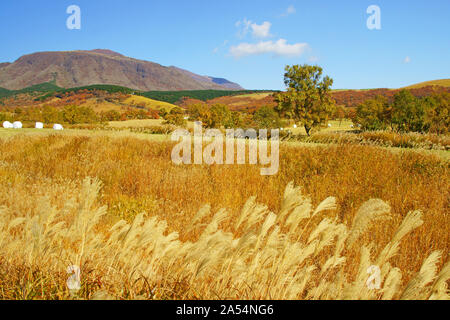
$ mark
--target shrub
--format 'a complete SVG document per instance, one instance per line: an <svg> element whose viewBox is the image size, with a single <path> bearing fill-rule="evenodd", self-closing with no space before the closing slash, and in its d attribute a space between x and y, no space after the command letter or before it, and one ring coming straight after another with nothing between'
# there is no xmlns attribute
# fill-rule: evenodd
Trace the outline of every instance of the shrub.
<svg viewBox="0 0 450 320"><path fill-rule="evenodd" d="M362 130L379 130L386 129L387 126L385 117L385 112L387 108L387 103L385 98L380 96L374 99L370 99L366 101L357 107L356 114L356 123L361 125Z"/></svg>
<svg viewBox="0 0 450 320"><path fill-rule="evenodd" d="M425 98L424 102L426 115L425 116L425 125L428 129L428 131L433 133L440 134L447 134L450 130L450 93L444 92L445 93L435 94L429 97Z"/></svg>
<svg viewBox="0 0 450 320"><path fill-rule="evenodd" d="M63 122L70 124L93 123L98 122L98 118L96 114L92 108L88 107L81 107L73 105L71 106L66 106L62 111Z"/></svg>
<svg viewBox="0 0 450 320"><path fill-rule="evenodd" d="M259 108L255 113L254 112L253 119L254 121L257 126L257 128L266 129L277 129L284 127L285 123L281 119L278 114L273 108L266 106Z"/></svg>

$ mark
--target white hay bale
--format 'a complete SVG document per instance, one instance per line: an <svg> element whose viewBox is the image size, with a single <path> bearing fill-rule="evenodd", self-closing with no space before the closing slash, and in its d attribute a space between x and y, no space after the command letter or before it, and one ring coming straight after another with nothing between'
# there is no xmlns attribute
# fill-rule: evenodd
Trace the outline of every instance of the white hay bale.
<svg viewBox="0 0 450 320"><path fill-rule="evenodd" d="M328 127L332 127L332 125L330 124L328 124Z"/></svg>
<svg viewBox="0 0 450 320"><path fill-rule="evenodd" d="M44 128L44 124L41 122L36 122L35 127L37 129L43 129Z"/></svg>
<svg viewBox="0 0 450 320"><path fill-rule="evenodd" d="M4 121L3 124L3 128L4 128L8 129L13 128L13 124L12 123L8 121Z"/></svg>
<svg viewBox="0 0 450 320"><path fill-rule="evenodd" d="M63 126L60 124L54 124L53 127L54 130L59 130L57 131L63 130Z"/></svg>
<svg viewBox="0 0 450 320"><path fill-rule="evenodd" d="M298 125L294 124L293 128L297 128L297 126Z"/></svg>
<svg viewBox="0 0 450 320"><path fill-rule="evenodd" d="M23 126L21 122L19 121L17 121L13 123L13 128L16 129L21 129Z"/></svg>

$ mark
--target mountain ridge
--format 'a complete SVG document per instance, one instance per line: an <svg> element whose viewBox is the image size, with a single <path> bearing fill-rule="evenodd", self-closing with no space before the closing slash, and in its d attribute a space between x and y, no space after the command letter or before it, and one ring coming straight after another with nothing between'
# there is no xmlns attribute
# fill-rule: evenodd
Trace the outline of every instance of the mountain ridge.
<svg viewBox="0 0 450 320"><path fill-rule="evenodd" d="M214 79L222 79L206 76L201 76L189 71L175 67L167 67L154 62L127 57L119 53L106 49L97 49L93 50L55 51L38 52L22 56L12 63L0 63L0 87L12 90L18 90L38 84L48 82L53 82L60 87L67 88L100 84L116 85L144 91L209 90L243 90L241 86L225 79L224 84L216 83Z"/></svg>

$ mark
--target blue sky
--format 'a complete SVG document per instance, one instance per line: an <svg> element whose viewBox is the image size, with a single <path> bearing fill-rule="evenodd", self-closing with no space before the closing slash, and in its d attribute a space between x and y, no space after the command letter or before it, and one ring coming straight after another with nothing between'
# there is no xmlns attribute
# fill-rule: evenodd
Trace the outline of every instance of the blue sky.
<svg viewBox="0 0 450 320"><path fill-rule="evenodd" d="M450 0L386 0L324 0L316 1L230 0L226 1L204 0L68 0L14 0L2 0L0 4L0 35L1 39L0 62L12 62L22 55L39 51L61 51L83 49L107 48L132 57L180 67L199 74L221 77L237 82L248 89L283 89L283 69L286 64L318 64L324 68L324 72L334 79L334 88L394 88L428 80L450 78ZM67 15L66 10L69 5L78 5L81 10L81 30L69 30L66 26ZM366 11L370 5L377 5L381 11L381 30L368 30L366 23L370 15Z"/></svg>

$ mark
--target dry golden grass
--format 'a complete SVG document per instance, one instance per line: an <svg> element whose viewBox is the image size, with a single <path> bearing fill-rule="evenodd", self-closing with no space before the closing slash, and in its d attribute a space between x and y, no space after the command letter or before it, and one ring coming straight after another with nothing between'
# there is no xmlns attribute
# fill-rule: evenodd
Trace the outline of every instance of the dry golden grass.
<svg viewBox="0 0 450 320"><path fill-rule="evenodd" d="M93 99L87 99L84 103L80 103L79 106L82 107L86 107L91 108L96 112L100 112L115 111L119 112L123 111L124 107L124 106L118 103L110 102L109 102L105 100L100 102L95 98L91 98Z"/></svg>
<svg viewBox="0 0 450 320"><path fill-rule="evenodd" d="M256 166L174 166L169 159L173 143L141 140L129 137L93 135L89 136L65 135L38 136L21 134L0 139L0 234L0 299L65 299L73 297L66 286L68 265L80 265L82 285L75 297L84 298L110 297L124 299L150 298L159 299L448 299L450 230L449 207L449 165L438 157L415 153L396 154L378 147L346 145L322 147L281 146L280 173L274 177L261 177ZM367 269L372 264L381 268L382 285L380 290L369 290L366 285Z"/></svg>
<svg viewBox="0 0 450 320"><path fill-rule="evenodd" d="M119 112L123 111L127 107L143 107L148 109L159 110L163 108L168 112L175 107L175 105L168 103L155 100L140 96L135 96L131 95L125 99L121 101L110 102L103 99L100 103L96 98L87 99L83 104L82 102L79 106L90 107L97 112L104 112L114 110Z"/></svg>
<svg viewBox="0 0 450 320"><path fill-rule="evenodd" d="M125 104L133 106L144 106L151 109L159 110L164 108L167 112L168 112L176 106L172 104L166 102L160 101L155 100L141 96L138 96L132 95L123 101L124 105Z"/></svg>
<svg viewBox="0 0 450 320"><path fill-rule="evenodd" d="M246 94L234 96L237 98L251 98L257 100L263 99L269 96L273 95L273 92L269 92L265 93L260 93Z"/></svg>
<svg viewBox="0 0 450 320"><path fill-rule="evenodd" d="M139 128L151 126L160 126L163 124L164 120L160 119L145 119L141 120L137 120L117 121L110 121L108 125L113 128L127 128L132 127Z"/></svg>
<svg viewBox="0 0 450 320"><path fill-rule="evenodd" d="M366 145L370 145L382 147L403 149L420 150L427 150L436 154L438 154L444 159L450 160L450 136L448 135L425 134L417 133L398 133L387 131L370 131L368 132L353 133L343 132L322 132L316 133L309 137L297 136L292 138L293 141L297 140L311 143L332 144L343 144Z"/></svg>
<svg viewBox="0 0 450 320"><path fill-rule="evenodd" d="M441 79L439 80L435 80L423 82L405 87L405 89L409 89L420 88L428 86L435 86L450 87L450 79Z"/></svg>
<svg viewBox="0 0 450 320"><path fill-rule="evenodd" d="M319 133L330 133L352 131L356 129L352 126L353 124L351 120L345 120L341 121L337 120L330 120L329 123L330 125L331 123L331 127L321 127ZM304 126L299 125L297 128L293 128L292 126L288 128L294 135L300 135L305 136L307 135Z"/></svg>

